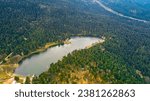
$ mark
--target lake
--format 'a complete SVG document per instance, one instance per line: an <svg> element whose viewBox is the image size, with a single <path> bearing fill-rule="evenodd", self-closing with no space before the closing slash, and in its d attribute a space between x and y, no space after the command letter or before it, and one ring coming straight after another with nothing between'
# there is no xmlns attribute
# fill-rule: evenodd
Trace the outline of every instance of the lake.
<svg viewBox="0 0 150 101"><path fill-rule="evenodd" d="M74 51L74 50L78 50L83 49L90 45L92 45L92 44L100 41L101 40L100 38L90 37L75 37L68 40L72 43L68 44L66 44L59 46L52 47L43 52L40 53L32 56L28 58L27 58L21 62L19 67L15 70L15 74L26 76L33 75L33 74L38 75L45 71L47 71L50 66L51 63L55 63L59 60L60 60L65 56L70 53Z"/></svg>

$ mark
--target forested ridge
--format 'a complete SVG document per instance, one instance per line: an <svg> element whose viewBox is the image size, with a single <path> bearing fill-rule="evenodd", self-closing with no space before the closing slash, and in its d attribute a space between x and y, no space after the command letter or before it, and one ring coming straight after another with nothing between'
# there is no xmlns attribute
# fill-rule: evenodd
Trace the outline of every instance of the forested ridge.
<svg viewBox="0 0 150 101"><path fill-rule="evenodd" d="M35 50L43 46L48 42L53 42L65 39L72 36L91 36L98 37L105 36L107 40L103 45L99 44L91 48L86 50L76 51L66 57L61 61L55 64L51 64L50 69L46 72L42 73L39 77L34 77L33 83L150 83L150 44L150 30L149 23L144 23L118 17L106 11L90 0L70 0L72 1L64 0L1 0L0 3L0 43L0 62L3 61L6 56L13 52L13 56L20 55L26 55ZM78 73L84 74L79 77L77 75ZM104 51L100 48L103 47Z"/></svg>
<svg viewBox="0 0 150 101"><path fill-rule="evenodd" d="M48 71L43 73L38 77L34 77L33 79L33 83L42 84L40 83L45 84L50 83L54 84L67 83L65 84L72 83L70 84L85 83L89 84L92 83L117 83L145 83L143 79L135 72L137 72L134 68L130 67L128 67L122 59L111 53L106 50L103 50L104 46L103 48L101 45L97 45L89 49L79 51L75 51L71 54L70 54L66 57L64 57L62 61L59 61L55 64L51 64L51 65Z"/></svg>
<svg viewBox="0 0 150 101"><path fill-rule="evenodd" d="M108 7L116 11L125 15L130 16L136 18L145 20L150 21L150 8L149 4L150 6L150 1L148 0L119 0L116 2L115 2L116 0L101 0L102 2L103 3Z"/></svg>

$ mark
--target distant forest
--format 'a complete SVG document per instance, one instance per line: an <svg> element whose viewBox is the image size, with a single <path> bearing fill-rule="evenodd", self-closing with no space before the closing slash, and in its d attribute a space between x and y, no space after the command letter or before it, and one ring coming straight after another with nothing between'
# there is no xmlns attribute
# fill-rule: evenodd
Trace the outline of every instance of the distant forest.
<svg viewBox="0 0 150 101"><path fill-rule="evenodd" d="M41 74L40 76L33 79L33 83L150 83L150 30L150 23L144 23L118 17L106 11L100 7L96 4L89 2L84 2L84 0L19 0L1 0L0 3L0 60L2 60L9 54L13 52L13 56L22 54L26 55L39 48L46 44L48 42L60 41L73 36L90 36L99 37L104 36L106 37L106 41L103 45L99 44L91 48L86 50L76 51L63 58L63 60L55 64L51 64L51 68L47 71ZM72 74L79 74L84 74L80 77ZM105 50L101 51L103 47Z"/></svg>

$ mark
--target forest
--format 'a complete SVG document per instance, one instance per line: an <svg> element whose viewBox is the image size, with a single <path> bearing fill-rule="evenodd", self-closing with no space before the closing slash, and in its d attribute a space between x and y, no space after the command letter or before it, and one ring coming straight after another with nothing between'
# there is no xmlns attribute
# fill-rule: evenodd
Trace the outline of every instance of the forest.
<svg viewBox="0 0 150 101"><path fill-rule="evenodd" d="M103 45L99 44L91 48L86 50L76 51L63 58L63 60L55 64L51 64L49 70L43 73L38 77L37 76L33 79L33 83L150 83L150 44L150 24L131 20L119 17L115 15L111 14L100 7L96 4L90 2L90 0L75 0L71 1L65 0L1 0L0 3L0 44L0 62L7 63L4 58L13 52L13 56L20 55L27 55L46 44L48 42L53 42L63 40L70 37L75 36L91 36L98 37L105 36L107 40ZM101 48L105 48L103 52ZM80 76L76 75L80 73Z"/></svg>
<svg viewBox="0 0 150 101"><path fill-rule="evenodd" d="M118 2L112 2L109 0L101 0L103 4L104 4L108 7L114 10L127 16L129 16L140 19L150 21L150 8L149 4L150 6L150 1L148 0L118 0ZM116 0L111 0L114 1Z"/></svg>
<svg viewBox="0 0 150 101"><path fill-rule="evenodd" d="M146 83L142 77L141 79L141 75L139 75L137 70L131 67L128 67L122 59L115 55L111 53L106 50L103 50L104 47L100 45L97 45L89 49L79 51L75 51L71 54L68 54L66 58L65 56L62 61L59 61L55 64L51 64L49 70L43 73L38 77L35 76L32 83L37 84L82 84L112 84L129 83L127 84L134 83Z"/></svg>

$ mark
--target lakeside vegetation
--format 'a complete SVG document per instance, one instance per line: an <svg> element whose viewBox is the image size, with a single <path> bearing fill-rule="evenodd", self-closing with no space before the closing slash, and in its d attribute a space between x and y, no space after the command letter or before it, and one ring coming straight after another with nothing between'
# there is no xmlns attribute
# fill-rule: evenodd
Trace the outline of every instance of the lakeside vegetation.
<svg viewBox="0 0 150 101"><path fill-rule="evenodd" d="M21 60L24 56L28 56L28 54L41 51L42 50L37 50L44 46L48 42L59 42L72 36L91 36L98 37L105 36L107 40L103 45L103 51L100 51L99 47L102 45L97 45L86 50L84 50L68 55L68 57L64 57L63 61L55 64L52 64L50 69L39 77L35 78L33 82L36 83L101 83L150 83L150 44L150 23L143 23L121 18L117 16L111 14L101 8L97 5L90 2L85 2L81 0L21 0L4 0L0 2L0 26L0 46L0 65L9 64L14 64ZM12 77L6 73L12 73L15 67L11 66L6 66L7 68L0 68L0 80L6 79ZM10 53L14 53L13 54L10 59L6 59L6 62L5 59ZM96 64L102 64L105 68L101 67L100 65L96 65L96 68L91 68ZM84 79L87 75L89 78L88 82ZM79 76L74 74L83 74ZM76 71L72 71L74 67ZM143 16L138 17L143 19ZM119 67L123 68L121 71ZM74 59L75 63L72 62ZM56 70L53 68L56 67ZM8 71L4 72L3 70ZM50 79L53 78L54 80Z"/></svg>
<svg viewBox="0 0 150 101"><path fill-rule="evenodd" d="M15 78L16 74L15 76L14 73L15 69L19 67L19 62L23 61L24 59L29 57L35 54L36 54L46 51L48 48L56 46L62 44L64 44L69 41L64 40L66 41L56 42L51 42L47 43L42 47L41 48L36 50L37 51L32 52L27 55L21 55L23 56L18 55L14 56L12 54L14 53L9 54L3 61L5 61L5 63L0 64L0 83L6 82L7 81L12 78ZM18 77L21 78L19 77L23 77L19 75ZM13 81L12 79L11 81ZM23 83L22 81L21 83Z"/></svg>
<svg viewBox="0 0 150 101"><path fill-rule="evenodd" d="M35 84L101 84L105 83L103 84L128 83L128 84L135 83L145 83L144 79L136 72L136 69L129 67L125 64L124 60L111 53L106 50L104 52L103 48L105 48L101 45L99 44L90 48L78 51L74 51L73 53L69 54L60 61L59 61L55 64L51 64L49 70L43 73L38 77L35 76L33 79L32 83Z"/></svg>

